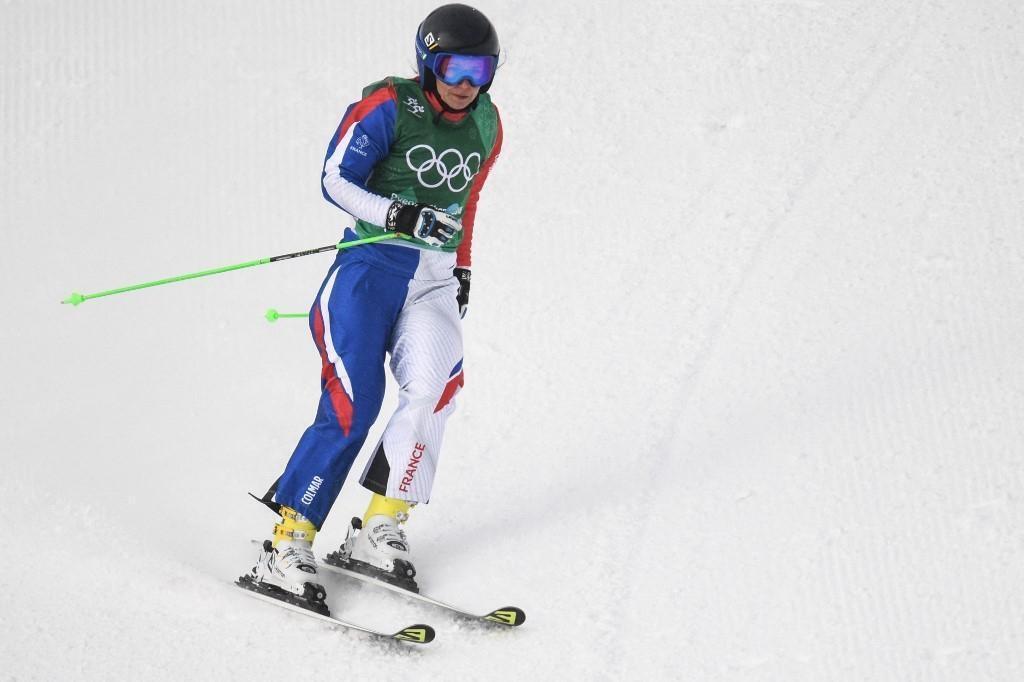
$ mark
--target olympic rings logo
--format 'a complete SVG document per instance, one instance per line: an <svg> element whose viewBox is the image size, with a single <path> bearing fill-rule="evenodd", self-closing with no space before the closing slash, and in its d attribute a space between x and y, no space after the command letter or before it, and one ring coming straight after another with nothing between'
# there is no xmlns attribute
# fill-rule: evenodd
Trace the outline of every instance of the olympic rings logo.
<svg viewBox="0 0 1024 682"><path fill-rule="evenodd" d="M474 152L464 158L458 149L449 148L439 154L428 144L419 144L410 149L405 156L409 168L417 173L418 180L423 187L433 189L447 183L448 189L454 192L460 192L466 189L481 167L481 154ZM422 159L422 154L415 154L422 149L430 156L418 163L414 161L414 154ZM470 167L475 161L475 170Z"/></svg>

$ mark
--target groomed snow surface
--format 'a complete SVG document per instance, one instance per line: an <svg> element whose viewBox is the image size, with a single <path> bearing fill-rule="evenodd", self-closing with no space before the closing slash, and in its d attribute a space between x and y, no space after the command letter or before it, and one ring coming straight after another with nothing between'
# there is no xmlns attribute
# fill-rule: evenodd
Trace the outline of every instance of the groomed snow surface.
<svg viewBox="0 0 1024 682"><path fill-rule="evenodd" d="M229 583L248 568L275 518L245 496L272 483L316 408L320 362L301 320L266 324L265 309L305 312L331 259L317 256L65 307L64 297L333 243L342 216L321 198L318 181L324 149L347 104L380 76L413 73L413 31L434 3L100 0L7 0L0 4L0 116L3 122L1 394L4 561L0 576L0 678L19 680L442 680L1019 681L1024 675L1024 9L1012 0L583 2L479 2L498 27L507 57L492 92L504 118L505 146L479 207L466 353L467 384L449 429L433 502L417 509L408 529L425 591L484 610L515 603L529 613L525 627L505 632L469 625L387 593L325 575L334 613L389 629L425 620L438 629L429 649L384 645L248 599ZM322 553L336 546L368 494L352 482L317 540Z"/></svg>

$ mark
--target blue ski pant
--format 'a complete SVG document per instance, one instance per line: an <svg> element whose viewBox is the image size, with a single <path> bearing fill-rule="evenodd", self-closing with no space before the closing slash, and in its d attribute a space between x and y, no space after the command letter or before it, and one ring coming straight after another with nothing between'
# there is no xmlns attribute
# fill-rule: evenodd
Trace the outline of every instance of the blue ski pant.
<svg viewBox="0 0 1024 682"><path fill-rule="evenodd" d="M319 291L310 312L310 329L321 359L321 392L315 420L303 433L276 486L275 501L300 512L320 528L333 505L373 423L379 415L385 391L385 364L387 356L399 389L399 403L365 467L360 483L373 492L412 502L429 502L447 419L455 408L454 397L463 384L461 323L456 298L459 283L451 276L455 255L396 245L370 244L339 252Z"/></svg>

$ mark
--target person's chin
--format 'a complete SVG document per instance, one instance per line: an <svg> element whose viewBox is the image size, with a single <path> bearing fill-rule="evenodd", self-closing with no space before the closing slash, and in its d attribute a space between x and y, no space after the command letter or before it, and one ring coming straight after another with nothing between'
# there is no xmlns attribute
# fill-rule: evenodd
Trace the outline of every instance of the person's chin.
<svg viewBox="0 0 1024 682"><path fill-rule="evenodd" d="M451 99L452 100L449 104L453 109L461 111L467 108L472 102L473 97L460 97L452 96Z"/></svg>

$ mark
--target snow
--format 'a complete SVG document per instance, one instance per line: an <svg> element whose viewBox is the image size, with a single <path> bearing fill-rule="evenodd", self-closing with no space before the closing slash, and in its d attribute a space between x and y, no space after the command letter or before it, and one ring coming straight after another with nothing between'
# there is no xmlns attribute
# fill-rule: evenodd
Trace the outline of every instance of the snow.
<svg viewBox="0 0 1024 682"><path fill-rule="evenodd" d="M409 528L423 587L434 596L486 610L513 603L527 610L527 624L509 632L480 628L379 590L325 576L335 614L386 628L430 621L439 635L428 650L382 644L249 600L229 583L247 568L274 518L245 496L272 483L315 409L320 363L302 321L265 322L265 308L305 311L330 261L318 256L67 306L57 304L74 290L82 293L329 244L338 238L339 213L319 196L319 169L326 143L346 105L373 79L412 72L412 31L434 3L96 2L6 0L0 6L0 109L3 120L0 364L6 566L0 573L0 659L6 679L570 679L1012 681L1024 678L1024 232L1024 8L1007 1L482 2L508 52L492 93L502 112L506 145L479 206L466 355L467 383L449 431L433 502L417 510ZM362 511L367 495L354 481L344 491L317 542L322 552L341 542L347 517Z"/></svg>

